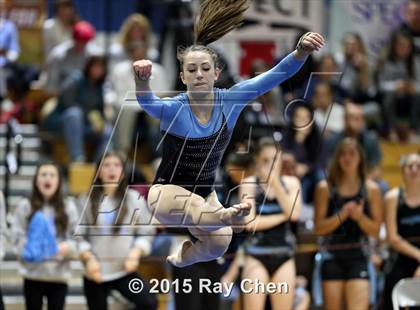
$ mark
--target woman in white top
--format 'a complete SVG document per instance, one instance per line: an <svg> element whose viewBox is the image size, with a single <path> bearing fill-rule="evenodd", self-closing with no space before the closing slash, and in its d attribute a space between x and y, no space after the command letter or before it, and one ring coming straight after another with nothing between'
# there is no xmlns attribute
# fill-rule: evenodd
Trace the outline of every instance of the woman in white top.
<svg viewBox="0 0 420 310"><path fill-rule="evenodd" d="M125 158L120 153L110 152L105 155L99 167L94 185L84 205L84 209L78 234L83 235L85 240L80 247L80 257L85 266L84 291L89 309L107 309L107 297L111 290L116 290L135 305L136 309L156 309L157 304L155 295L149 294L147 285L140 294L135 294L128 289L130 281L140 277L137 272L140 259L150 253L152 240L155 233L154 227L150 224L151 216L144 198L135 190L128 188L128 181L124 172Z"/></svg>

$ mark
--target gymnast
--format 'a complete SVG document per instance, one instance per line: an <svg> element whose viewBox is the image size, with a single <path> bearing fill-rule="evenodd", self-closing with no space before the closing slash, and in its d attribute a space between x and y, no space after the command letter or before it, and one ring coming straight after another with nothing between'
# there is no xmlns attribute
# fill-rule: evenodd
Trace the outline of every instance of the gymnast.
<svg viewBox="0 0 420 310"><path fill-rule="evenodd" d="M177 56L181 66L180 78L188 90L171 98L160 98L153 94L149 86L153 63L149 60L138 60L133 63L138 103L150 116L159 120L163 138L161 143L163 148L163 157L148 195L148 204L155 218L165 226L187 227L189 231L197 240L193 242L189 240L184 241L177 252L168 256L167 261L177 267L184 267L198 262L209 261L222 256L227 249L232 237L232 229L243 227L245 218L249 213L252 206L248 203L242 203L226 208L218 201L214 187L216 172L229 141L236 122L246 104L277 86L299 71L309 55L323 46L324 40L320 34L309 32L302 36L295 50L270 70L251 79L240 82L229 89L214 88L214 84L220 75L221 69L218 65L218 55L207 45L217 40L240 25L247 7L247 0L203 0L201 4L194 29L195 44L179 51Z"/></svg>

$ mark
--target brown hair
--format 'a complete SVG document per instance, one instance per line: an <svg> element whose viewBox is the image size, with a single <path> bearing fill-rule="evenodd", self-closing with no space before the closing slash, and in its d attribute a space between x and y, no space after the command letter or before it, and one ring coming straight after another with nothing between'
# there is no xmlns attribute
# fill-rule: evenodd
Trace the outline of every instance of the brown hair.
<svg viewBox="0 0 420 310"><path fill-rule="evenodd" d="M125 20L120 29L120 41L125 51L127 51L128 46L130 42L129 38L129 34L132 28L137 25L138 26L143 30L145 37L146 48L150 47L149 46L150 40L150 24L148 19L144 15L136 13L131 15Z"/></svg>
<svg viewBox="0 0 420 310"><path fill-rule="evenodd" d="M59 179L57 189L53 196L48 202L54 209L55 213L54 220L56 228L57 234L58 235L64 236L66 232L68 225L68 216L65 209L64 199L62 193L62 175L60 170L57 164L51 162L47 162L41 164L37 166L36 172L32 184L32 192L30 200L31 206L31 212L28 221L30 221L35 212L42 209L44 204L47 202L41 193L37 185L37 180L40 169L45 166L53 166L56 170L58 174Z"/></svg>
<svg viewBox="0 0 420 310"><path fill-rule="evenodd" d="M248 9L248 0L202 0L199 11L197 16L194 28L194 45L186 48L178 48L177 53L177 58L180 63L182 69L183 67L183 60L186 54L190 52L199 51L208 53L215 63L215 67L219 66L217 53L207 45L219 39L229 32L236 28L242 24L244 12Z"/></svg>
<svg viewBox="0 0 420 310"><path fill-rule="evenodd" d="M128 185L128 180L125 174L126 158L122 153L114 151L110 151L105 154L102 163L107 157L117 157L120 161L122 165L123 169L122 176L120 180L114 197L117 202L117 206L119 207L118 215L117 219L113 228L113 232L117 233L121 227L121 225L127 212L124 196ZM98 174L93 184L94 185L92 191L90 198L91 214L94 223L96 223L96 217L98 214L100 204L103 199L104 194L102 185L102 181ZM98 172L101 168L102 162L98 167Z"/></svg>
<svg viewBox="0 0 420 310"><path fill-rule="evenodd" d="M282 149L280 144L277 142L271 137L263 137L258 140L255 151L255 156L258 156L265 147L275 147L277 152L281 152Z"/></svg>
<svg viewBox="0 0 420 310"><path fill-rule="evenodd" d="M353 138L347 137L342 140L342 141L337 147L328 169L328 181L331 186L338 186L343 176L343 172L340 165L339 161L341 154L342 156L343 150L347 147L355 147L358 153L360 158L360 162L358 168L358 176L363 183L366 178L366 160L364 152L360 144L357 140Z"/></svg>

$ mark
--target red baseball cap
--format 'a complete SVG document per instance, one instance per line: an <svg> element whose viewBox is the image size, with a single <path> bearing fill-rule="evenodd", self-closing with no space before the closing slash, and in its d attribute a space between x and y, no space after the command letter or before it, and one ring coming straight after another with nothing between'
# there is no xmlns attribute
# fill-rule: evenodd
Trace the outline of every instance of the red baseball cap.
<svg viewBox="0 0 420 310"><path fill-rule="evenodd" d="M75 23L73 27L73 37L75 41L82 42L87 42L94 38L95 34L95 29L89 22L85 21L80 21L76 23Z"/></svg>

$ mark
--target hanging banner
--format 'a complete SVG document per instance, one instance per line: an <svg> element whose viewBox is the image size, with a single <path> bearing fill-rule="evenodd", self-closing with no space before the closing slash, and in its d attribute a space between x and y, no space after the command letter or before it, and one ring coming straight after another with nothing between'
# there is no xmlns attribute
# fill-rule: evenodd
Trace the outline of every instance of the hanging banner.
<svg viewBox="0 0 420 310"><path fill-rule="evenodd" d="M245 20L242 27L230 33L220 40L215 45L216 49L222 52L232 66L232 72L247 76L249 72L248 64L253 61L245 58L249 56L254 58L261 58L265 60L272 60L290 51L294 46L298 34L302 32L311 31L322 33L325 25L322 23L327 19L324 17L325 11L324 0L255 0L250 2L250 6L245 15ZM243 49L244 46L251 46L253 50L250 54L247 49ZM263 57L257 57L259 52ZM247 64L244 69L243 64ZM274 43L274 49L271 47Z"/></svg>
<svg viewBox="0 0 420 310"><path fill-rule="evenodd" d="M386 45L389 39L391 33L402 21L403 11L406 0L356 0L354 1L331 1L330 27L329 25L330 32L329 41L334 52L340 51L342 39L346 32L355 32L361 34L371 59L374 60L379 53Z"/></svg>

